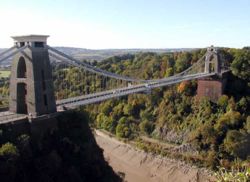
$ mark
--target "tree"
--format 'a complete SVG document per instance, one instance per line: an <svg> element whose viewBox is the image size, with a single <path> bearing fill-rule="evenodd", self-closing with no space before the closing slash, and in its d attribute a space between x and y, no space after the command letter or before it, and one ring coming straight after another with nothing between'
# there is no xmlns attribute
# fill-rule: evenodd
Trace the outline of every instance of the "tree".
<svg viewBox="0 0 250 182"><path fill-rule="evenodd" d="M246 120L245 127L246 131L250 134L250 116L248 116Z"/></svg>
<svg viewBox="0 0 250 182"><path fill-rule="evenodd" d="M250 145L250 136L249 134L241 133L240 131L234 130L229 130L227 133L226 137L224 141L224 145L227 152L231 154L241 158L242 159L246 159L246 157L250 155L250 149L249 151Z"/></svg>
<svg viewBox="0 0 250 182"><path fill-rule="evenodd" d="M153 118L152 111L151 111L147 109L145 110L141 110L140 115L140 119L143 121L147 120L145 121L151 121Z"/></svg>
<svg viewBox="0 0 250 182"><path fill-rule="evenodd" d="M119 121L117 126L116 129L116 136L118 136L120 138L129 138L130 134L131 134L131 130L129 126L129 122L126 117L122 117Z"/></svg>
<svg viewBox="0 0 250 182"><path fill-rule="evenodd" d="M248 102L246 98L244 97L243 96L237 104L238 108L238 110L239 110L243 113L247 111L248 107Z"/></svg>
<svg viewBox="0 0 250 182"><path fill-rule="evenodd" d="M187 52L186 52L182 54L181 54L176 61L175 68L176 68L176 72L178 73L185 70L186 69L190 66L191 60L191 54Z"/></svg>
<svg viewBox="0 0 250 182"><path fill-rule="evenodd" d="M123 109L123 111L125 115L132 116L133 114L133 106L130 104L126 104Z"/></svg>
<svg viewBox="0 0 250 182"><path fill-rule="evenodd" d="M121 117L118 122L117 126L116 127L116 136L120 138L125 138L132 139L137 136L138 131L138 127L133 119L134 118L128 117Z"/></svg>
<svg viewBox="0 0 250 182"><path fill-rule="evenodd" d="M234 75L245 80L248 80L249 82L250 74L250 51L244 50L240 50L242 51L237 52L235 58L232 63L231 65L231 69Z"/></svg>
<svg viewBox="0 0 250 182"><path fill-rule="evenodd" d="M180 93L184 93L186 95L191 95L192 93L192 82L190 81L184 81L182 82L181 82L177 88L177 91Z"/></svg>
<svg viewBox="0 0 250 182"><path fill-rule="evenodd" d="M119 120L123 115L123 111L124 103L121 102L113 108L112 114L112 118L115 120Z"/></svg>
<svg viewBox="0 0 250 182"><path fill-rule="evenodd" d="M103 113L100 113L97 117L97 127L100 128L110 131L112 130L112 120Z"/></svg>
<svg viewBox="0 0 250 182"><path fill-rule="evenodd" d="M165 77L169 77L173 75L174 73L174 69L171 67L167 69L165 75Z"/></svg>
<svg viewBox="0 0 250 182"><path fill-rule="evenodd" d="M154 124L146 120L145 120L139 124L140 131L141 131L146 134L149 135L153 132L154 128Z"/></svg>
<svg viewBox="0 0 250 182"><path fill-rule="evenodd" d="M235 129L239 128L242 124L243 123L242 121L242 117L240 113L235 111L229 111L219 118L215 125L215 129L222 135L226 133L229 129Z"/></svg>
<svg viewBox="0 0 250 182"><path fill-rule="evenodd" d="M228 105L227 110L230 111L235 111L236 109L236 105L233 95L228 101Z"/></svg>
<svg viewBox="0 0 250 182"><path fill-rule="evenodd" d="M9 160L15 160L19 155L19 153L17 147L11 143L7 142L8 143L3 144L0 149L0 157L3 157Z"/></svg>
<svg viewBox="0 0 250 182"><path fill-rule="evenodd" d="M108 116L109 114L112 110L112 105L111 101L106 101L106 103L105 101L103 105L102 103L101 112Z"/></svg>
<svg viewBox="0 0 250 182"><path fill-rule="evenodd" d="M218 102L218 104L224 112L225 112L228 105L228 101L229 99L227 95L222 95L218 100L217 104Z"/></svg>

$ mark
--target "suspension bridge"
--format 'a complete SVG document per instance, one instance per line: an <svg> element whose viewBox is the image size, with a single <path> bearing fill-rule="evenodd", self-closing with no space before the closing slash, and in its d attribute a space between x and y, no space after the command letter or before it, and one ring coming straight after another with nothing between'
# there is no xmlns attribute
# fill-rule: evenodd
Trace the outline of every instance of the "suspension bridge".
<svg viewBox="0 0 250 182"><path fill-rule="evenodd" d="M0 112L0 124L27 117L37 118L47 116L66 109L73 109L80 106L101 102L105 100L137 93L146 93L155 88L167 86L179 83L185 81L210 77L216 75L221 75L229 70L220 62L218 54L218 50L213 47L209 47L206 53L190 67L184 71L173 76L157 79L150 79L146 80L117 74L94 66L90 63L78 60L47 45L47 40L48 36L38 35L30 35L26 36L19 36L13 37L15 45L0 54L0 64L8 59L13 58L11 70L11 75L10 79L0 81L0 85L9 87L10 92L8 98L1 96L0 101L4 103L8 99L9 111ZM89 79L96 83L89 83Z"/></svg>

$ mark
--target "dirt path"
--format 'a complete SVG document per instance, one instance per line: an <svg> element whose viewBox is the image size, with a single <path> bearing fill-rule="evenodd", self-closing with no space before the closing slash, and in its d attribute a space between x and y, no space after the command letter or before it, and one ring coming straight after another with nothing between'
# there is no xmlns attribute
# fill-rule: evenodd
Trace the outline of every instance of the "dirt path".
<svg viewBox="0 0 250 182"><path fill-rule="evenodd" d="M125 180L129 182L202 182L209 181L209 176L205 170L200 169L196 168L175 160L170 159L152 155L136 149L129 145L121 142L115 139L100 131L95 130L95 137L98 144L104 151L104 155L106 159L116 172L121 172L125 174Z"/></svg>
<svg viewBox="0 0 250 182"><path fill-rule="evenodd" d="M179 145L173 144L162 142L158 140L151 138L150 138L146 136L140 136L141 139L145 141L147 141L151 143L157 144L163 146L165 148L172 148L177 146Z"/></svg>

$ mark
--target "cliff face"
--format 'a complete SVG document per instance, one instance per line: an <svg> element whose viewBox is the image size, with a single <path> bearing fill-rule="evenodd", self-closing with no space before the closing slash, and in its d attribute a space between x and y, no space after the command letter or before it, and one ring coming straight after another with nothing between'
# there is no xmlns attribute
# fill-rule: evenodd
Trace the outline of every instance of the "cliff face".
<svg viewBox="0 0 250 182"><path fill-rule="evenodd" d="M110 181L121 181L120 177L115 174L112 169L104 159L102 149L99 148L89 127L87 117L76 112L69 113L63 114L56 118L58 121L56 126L48 130L38 137L34 137L29 130L23 130L17 134L14 131L16 126L1 126L0 131L0 176L1 182L9 182L13 181L24 182L32 181L42 182L49 181L54 182L58 181L63 182L70 181L74 182L87 181Z"/></svg>

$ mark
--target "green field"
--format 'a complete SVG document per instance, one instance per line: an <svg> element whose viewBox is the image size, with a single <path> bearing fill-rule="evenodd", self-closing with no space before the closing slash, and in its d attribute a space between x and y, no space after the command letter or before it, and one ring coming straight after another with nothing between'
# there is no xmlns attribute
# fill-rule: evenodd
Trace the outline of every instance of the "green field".
<svg viewBox="0 0 250 182"><path fill-rule="evenodd" d="M10 71L4 70L0 70L0 78L6 78L10 76Z"/></svg>

